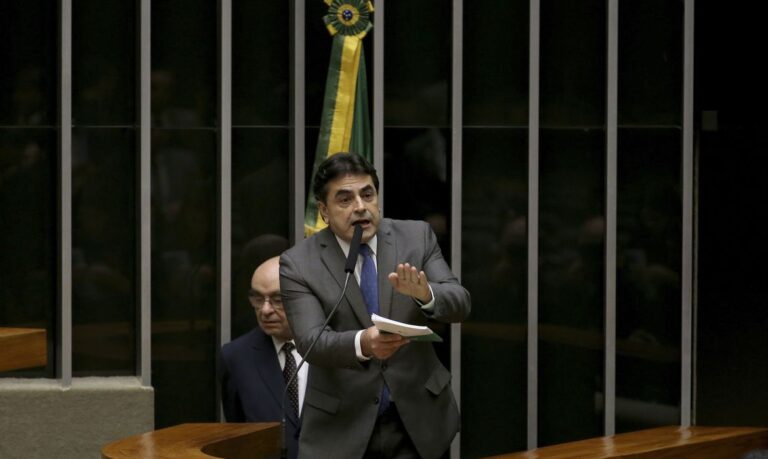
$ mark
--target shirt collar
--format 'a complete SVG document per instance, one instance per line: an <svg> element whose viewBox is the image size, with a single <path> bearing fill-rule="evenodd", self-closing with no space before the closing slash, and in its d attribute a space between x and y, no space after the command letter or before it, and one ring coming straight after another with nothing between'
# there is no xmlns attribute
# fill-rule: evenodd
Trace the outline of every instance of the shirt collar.
<svg viewBox="0 0 768 459"><path fill-rule="evenodd" d="M343 252L345 257L349 256L350 244L334 234L335 237L339 245ZM373 255L375 256L377 252L377 236L375 233L374 236L366 243L370 248Z"/></svg>
<svg viewBox="0 0 768 459"><path fill-rule="evenodd" d="M275 348L276 353L279 354L282 350L283 345L288 342L292 342L293 344L293 340L283 340L274 336L271 336L273 344ZM295 347L295 342L294 345Z"/></svg>

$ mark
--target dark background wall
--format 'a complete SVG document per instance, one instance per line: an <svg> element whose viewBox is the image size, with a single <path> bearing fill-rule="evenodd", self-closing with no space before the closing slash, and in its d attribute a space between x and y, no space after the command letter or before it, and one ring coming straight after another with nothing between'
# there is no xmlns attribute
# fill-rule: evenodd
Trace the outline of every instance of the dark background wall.
<svg viewBox="0 0 768 459"><path fill-rule="evenodd" d="M766 72L758 52L765 42L764 18L768 8L760 3L737 9L724 8L720 2L698 2L696 13L696 117L698 128L698 259L696 391L696 422L707 425L768 425L768 281L766 231L768 184L766 177L768 158Z"/></svg>
<svg viewBox="0 0 768 459"><path fill-rule="evenodd" d="M371 109L382 115L386 216L430 221L447 259L451 260L452 220L461 218L461 278L474 297L474 314L461 326L462 458L525 449L527 421L528 184L530 0L464 0L461 145L453 145L452 9L446 0L416 2L388 2L384 9L384 102ZM72 78L73 126L58 125L59 1L32 0L0 3L0 326L35 326L49 329L49 366L3 376L56 377L58 235L59 129L72 127L73 235L73 372L75 377L133 375L136 369L138 194L137 96L138 24L136 1L78 0L73 2ZM765 7L700 1L695 4L696 293L695 420L702 425L768 424L768 326L764 230L766 192L765 73L760 70ZM540 445L575 440L603 433L605 262L607 1L541 0L539 175L539 305L538 429ZM151 48L152 363L156 427L217 419L215 361L218 348L218 144L218 17L214 1L153 0ZM623 0L619 2L617 237L617 432L678 422L680 412L682 226L683 0ZM251 270L262 260L288 246L291 213L290 10L280 2L233 1L232 62L232 337L256 325L246 297ZM311 168L331 44L321 19L327 8L321 0L305 1L306 165ZM456 175L462 182L461 215L452 215L451 184ZM365 44L369 81L374 72L371 34ZM453 148L461 149L463 162L453 169ZM448 338L439 353L448 362Z"/></svg>

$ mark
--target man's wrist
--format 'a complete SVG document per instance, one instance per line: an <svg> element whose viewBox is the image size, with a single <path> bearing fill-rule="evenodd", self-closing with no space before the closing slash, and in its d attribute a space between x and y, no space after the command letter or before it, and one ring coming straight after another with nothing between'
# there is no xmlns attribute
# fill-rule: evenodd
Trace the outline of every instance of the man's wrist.
<svg viewBox="0 0 768 459"><path fill-rule="evenodd" d="M357 358L361 361L365 361L370 360L370 357L366 357L363 350L363 335L366 330L361 330L356 333L355 338L355 349Z"/></svg>
<svg viewBox="0 0 768 459"><path fill-rule="evenodd" d="M428 292L428 300L424 301L416 297L411 297L423 308L431 309L433 307L435 298L434 295L431 285L428 284L429 291Z"/></svg>
<svg viewBox="0 0 768 459"><path fill-rule="evenodd" d="M424 304L426 304L432 301L432 296L430 291L428 291L425 296L426 296L426 298L422 298L414 297L415 301L416 300L423 305Z"/></svg>

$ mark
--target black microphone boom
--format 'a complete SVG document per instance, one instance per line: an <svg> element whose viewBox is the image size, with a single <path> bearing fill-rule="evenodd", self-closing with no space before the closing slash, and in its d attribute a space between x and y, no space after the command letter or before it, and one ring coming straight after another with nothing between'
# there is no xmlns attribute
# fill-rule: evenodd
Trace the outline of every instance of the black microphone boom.
<svg viewBox="0 0 768 459"><path fill-rule="evenodd" d="M361 241L363 229L360 225L355 225L353 236L350 244L350 248L346 262L345 269L345 273L353 273L355 269L357 262Z"/></svg>

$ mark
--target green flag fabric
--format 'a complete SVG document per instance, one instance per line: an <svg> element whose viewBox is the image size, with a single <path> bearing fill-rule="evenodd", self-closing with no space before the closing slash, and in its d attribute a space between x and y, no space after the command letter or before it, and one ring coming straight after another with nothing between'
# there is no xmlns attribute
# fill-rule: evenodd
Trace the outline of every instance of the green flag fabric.
<svg viewBox="0 0 768 459"><path fill-rule="evenodd" d="M329 6L328 13L323 19L333 39L331 54L326 84L319 134L305 214L305 238L327 226L322 220L318 211L316 202L311 190L317 168L327 157L340 152L354 152L363 156L371 163L373 158L371 129L369 117L368 92L366 70L362 40L372 27L370 15L374 8L370 1L358 0L324 0Z"/></svg>

